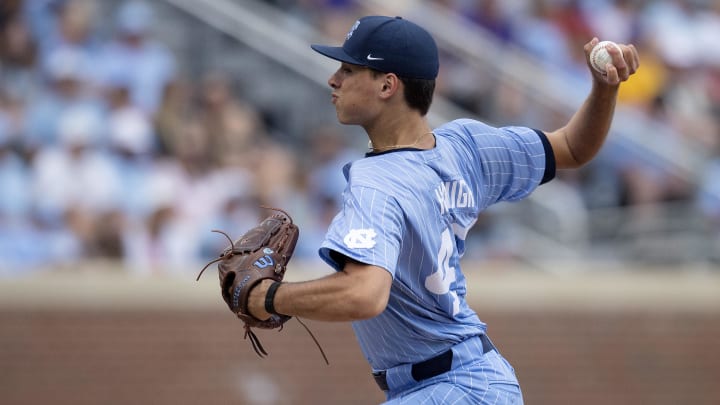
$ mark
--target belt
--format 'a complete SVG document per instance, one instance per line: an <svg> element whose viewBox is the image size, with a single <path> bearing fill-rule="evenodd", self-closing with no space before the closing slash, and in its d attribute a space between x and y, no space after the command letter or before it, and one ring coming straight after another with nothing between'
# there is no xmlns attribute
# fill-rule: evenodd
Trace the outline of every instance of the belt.
<svg viewBox="0 0 720 405"><path fill-rule="evenodd" d="M424 361L417 363L411 365L411 374L414 380L418 382L440 375L451 370L452 366L453 353L452 348L436 356ZM387 370L372 373L373 378L382 391L388 391L389 387L387 381ZM487 336L483 334L480 337L483 349L483 355L496 349Z"/></svg>

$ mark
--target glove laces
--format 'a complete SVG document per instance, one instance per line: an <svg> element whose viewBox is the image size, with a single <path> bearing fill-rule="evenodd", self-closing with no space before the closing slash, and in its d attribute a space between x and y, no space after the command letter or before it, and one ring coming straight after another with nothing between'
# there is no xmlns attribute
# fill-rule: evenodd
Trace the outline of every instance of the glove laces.
<svg viewBox="0 0 720 405"><path fill-rule="evenodd" d="M247 324L244 325L245 330L244 339L249 339L255 352L257 353L259 357L263 358L268 355L267 351L264 348L256 334L252 331L251 327ZM311 331L306 325L299 317L294 317L304 328L313 340L321 354L326 364L329 365L328 359L322 347L317 339ZM277 331L282 331L284 325L281 325Z"/></svg>

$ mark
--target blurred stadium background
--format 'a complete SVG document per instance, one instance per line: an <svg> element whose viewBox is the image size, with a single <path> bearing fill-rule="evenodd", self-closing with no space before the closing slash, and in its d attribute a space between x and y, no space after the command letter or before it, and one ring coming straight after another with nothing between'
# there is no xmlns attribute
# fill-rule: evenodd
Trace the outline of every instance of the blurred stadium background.
<svg viewBox="0 0 720 405"><path fill-rule="evenodd" d="M598 158L580 171L564 172L523 202L496 206L483 215L471 235L465 262L472 304L490 326L490 335L517 369L528 404L720 404L720 129L720 0L436 0L363 1L341 0L1 0L0 15L0 404L335 404L369 404L382 402L348 325L308 322L328 353L331 365L326 367L307 334L292 320L281 333L259 333L271 356L258 360L220 299L212 274L195 283L197 271L224 247L224 239L209 231L216 228L239 234L263 216L259 204L283 207L295 217L303 231L289 279L301 280L331 271L316 258L316 248L336 208L343 182L340 166L363 155L366 142L361 130L337 125L325 80L337 65L311 52L309 43L339 43L356 18L368 14L402 15L431 29L442 49L441 74L430 118L435 123L467 115L498 125L521 124L549 130L563 123L584 97L590 84L581 49L591 37L636 44L642 56L641 71L623 86L610 140Z"/></svg>

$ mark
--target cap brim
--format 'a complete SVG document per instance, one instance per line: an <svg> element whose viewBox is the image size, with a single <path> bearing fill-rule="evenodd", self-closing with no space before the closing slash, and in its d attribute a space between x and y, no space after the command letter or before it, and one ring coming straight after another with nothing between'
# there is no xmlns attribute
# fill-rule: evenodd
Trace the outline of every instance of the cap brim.
<svg viewBox="0 0 720 405"><path fill-rule="evenodd" d="M311 48L317 52L325 56L335 60L352 64L365 66L367 64L365 62L357 60L346 53L342 47L337 47L321 45L313 44L312 43Z"/></svg>

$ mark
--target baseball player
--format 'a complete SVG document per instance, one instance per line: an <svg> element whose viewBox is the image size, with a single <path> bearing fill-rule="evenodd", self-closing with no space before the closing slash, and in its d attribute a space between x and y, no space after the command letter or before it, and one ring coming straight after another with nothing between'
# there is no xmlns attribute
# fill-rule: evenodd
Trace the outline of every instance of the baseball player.
<svg viewBox="0 0 720 405"><path fill-rule="evenodd" d="M401 17L366 16L354 23L341 47L311 45L314 50L341 63L339 68L328 80L339 122L363 127L373 148L365 157L343 167L347 183L343 196L344 204L330 226L318 253L336 272L325 277L303 282L281 283L264 280L249 292L248 311L260 320L279 314L328 321L350 321L379 388L385 392L388 404L522 404L522 394L513 369L489 339L486 326L466 301L466 282L460 267L467 234L482 211L494 203L521 199L555 176L555 169L576 168L588 162L601 148L612 120L619 85L639 68L638 53L631 44L610 51L612 64L604 75L591 70L593 86L587 99L565 126L551 132L519 126L496 128L472 119L459 119L431 129L425 117L431 103L439 66L437 45L427 30ZM586 57L598 40L594 39L584 46Z"/></svg>

